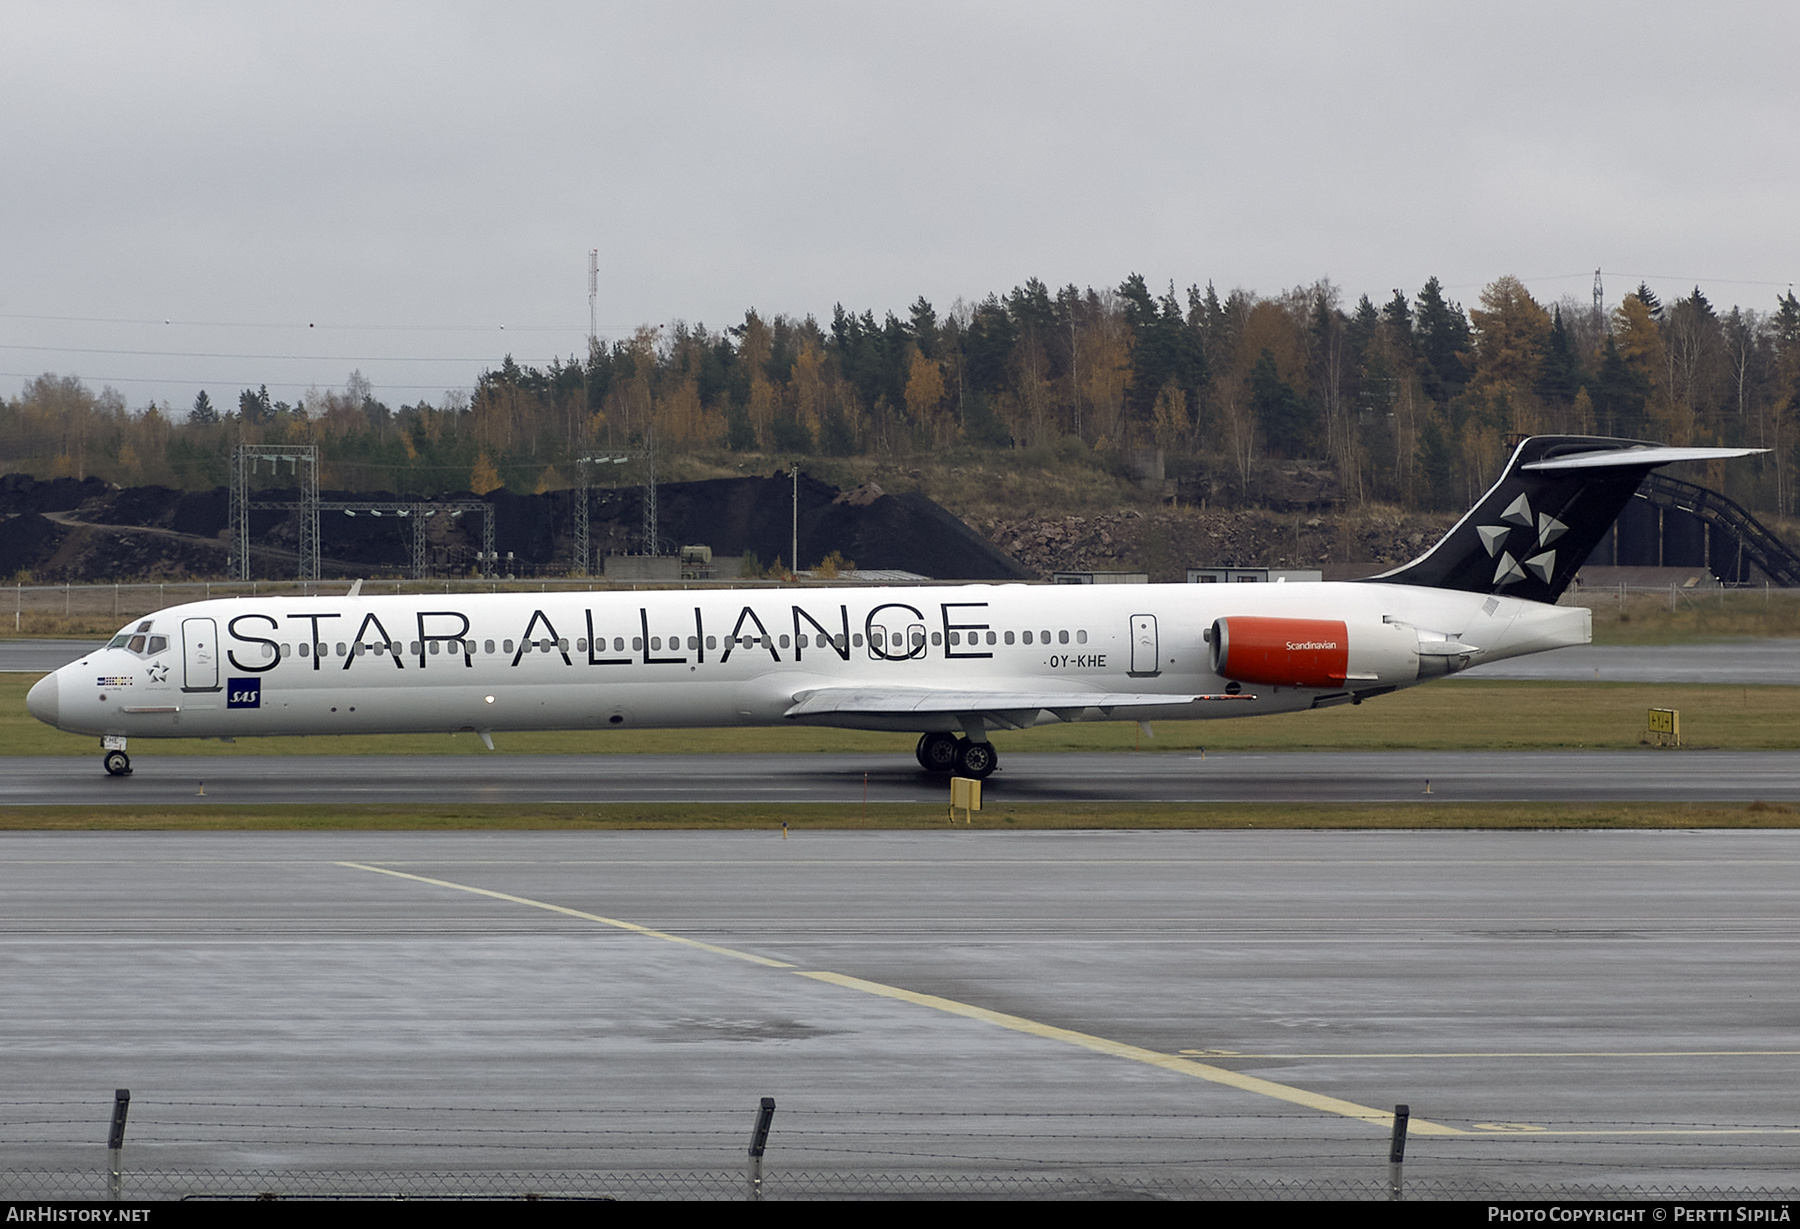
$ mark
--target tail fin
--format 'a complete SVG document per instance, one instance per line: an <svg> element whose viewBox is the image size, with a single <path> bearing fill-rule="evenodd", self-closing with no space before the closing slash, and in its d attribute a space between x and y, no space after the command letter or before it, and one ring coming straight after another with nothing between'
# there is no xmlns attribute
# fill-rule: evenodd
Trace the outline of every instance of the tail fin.
<svg viewBox="0 0 1800 1229"><path fill-rule="evenodd" d="M1521 441L1496 484L1435 546L1413 562L1368 580L1496 594L1549 603L1556 601L1650 470L1674 462L1739 457L1766 450L1666 447L1641 441L1581 436L1536 436Z"/></svg>

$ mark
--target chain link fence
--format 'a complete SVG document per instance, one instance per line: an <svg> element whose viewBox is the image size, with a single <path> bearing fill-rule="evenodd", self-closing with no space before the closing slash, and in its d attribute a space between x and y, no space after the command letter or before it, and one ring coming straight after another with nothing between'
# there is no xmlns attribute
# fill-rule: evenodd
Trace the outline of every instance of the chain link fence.
<svg viewBox="0 0 1800 1229"><path fill-rule="evenodd" d="M1529 1127L1433 1119L1460 1132L1405 1138L1402 1168L1390 1169L1390 1132L1384 1125L1301 1113L1247 1116L1055 1112L957 1113L792 1107L775 1113L760 1168L749 1155L757 1107L628 1109L158 1100L146 1096L116 1110L120 1151L109 1152L106 1102L0 1101L0 1199L91 1201L124 1200L538 1200L1079 1199L1388 1200L1397 1180L1404 1199L1518 1201L1774 1201L1800 1197L1800 1124L1542 1121Z"/></svg>

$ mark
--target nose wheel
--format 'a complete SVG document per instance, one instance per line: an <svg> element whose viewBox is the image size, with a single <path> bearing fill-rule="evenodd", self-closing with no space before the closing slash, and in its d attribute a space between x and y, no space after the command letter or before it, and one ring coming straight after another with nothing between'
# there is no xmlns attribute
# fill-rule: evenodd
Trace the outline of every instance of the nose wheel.
<svg viewBox="0 0 1800 1229"><path fill-rule="evenodd" d="M119 777L130 775L132 771L128 755L124 751L114 750L106 753L103 758L103 764L106 771L111 776Z"/></svg>

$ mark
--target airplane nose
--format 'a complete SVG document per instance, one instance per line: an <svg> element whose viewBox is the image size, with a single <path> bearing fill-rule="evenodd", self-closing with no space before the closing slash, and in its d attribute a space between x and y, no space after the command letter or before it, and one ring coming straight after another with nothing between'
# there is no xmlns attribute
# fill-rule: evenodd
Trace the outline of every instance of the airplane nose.
<svg viewBox="0 0 1800 1229"><path fill-rule="evenodd" d="M44 677L31 687L27 696L27 707L32 716L44 723L59 728L60 706L60 694L59 677L55 672Z"/></svg>

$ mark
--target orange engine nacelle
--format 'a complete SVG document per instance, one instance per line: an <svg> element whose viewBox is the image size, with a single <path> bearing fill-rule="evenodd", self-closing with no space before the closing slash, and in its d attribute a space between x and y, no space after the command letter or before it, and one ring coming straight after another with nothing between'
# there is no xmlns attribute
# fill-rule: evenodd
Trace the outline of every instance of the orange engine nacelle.
<svg viewBox="0 0 1800 1229"><path fill-rule="evenodd" d="M1349 632L1344 621L1250 616L1235 616L1215 620L1211 633L1211 665L1218 676L1246 683L1303 688L1332 689L1344 687L1349 671Z"/></svg>

